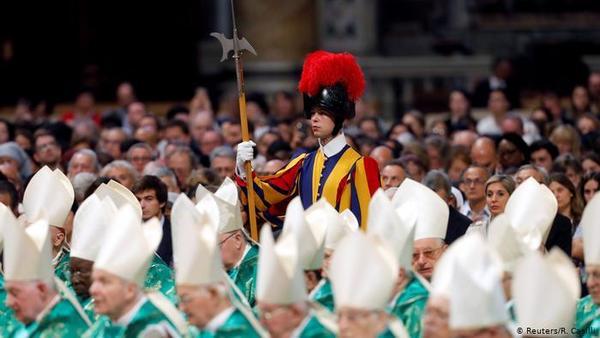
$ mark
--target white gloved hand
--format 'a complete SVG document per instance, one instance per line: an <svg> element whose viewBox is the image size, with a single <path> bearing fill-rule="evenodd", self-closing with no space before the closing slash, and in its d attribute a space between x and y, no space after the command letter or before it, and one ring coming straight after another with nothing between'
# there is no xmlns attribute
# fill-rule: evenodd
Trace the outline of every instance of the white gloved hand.
<svg viewBox="0 0 600 338"><path fill-rule="evenodd" d="M244 162L253 160L254 156L254 152L253 147L257 145L252 141L247 141L239 143L237 146L236 167L238 176L245 177L245 173Z"/></svg>

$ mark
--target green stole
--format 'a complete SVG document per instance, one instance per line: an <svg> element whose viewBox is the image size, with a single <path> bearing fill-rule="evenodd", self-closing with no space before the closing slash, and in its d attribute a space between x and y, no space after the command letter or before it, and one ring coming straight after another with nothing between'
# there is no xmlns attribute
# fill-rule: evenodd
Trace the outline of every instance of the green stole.
<svg viewBox="0 0 600 338"><path fill-rule="evenodd" d="M2 273L0 273L0 337L11 337L16 336L17 332L24 330L24 326L21 322L17 320L12 309L7 306L5 302L7 297L6 290L4 286L4 278Z"/></svg>
<svg viewBox="0 0 600 338"><path fill-rule="evenodd" d="M335 334L326 328L319 320L315 315L309 313L309 319L305 326L302 329L298 337L303 338L331 338L335 337Z"/></svg>
<svg viewBox="0 0 600 338"><path fill-rule="evenodd" d="M30 338L37 337L50 337L73 338L79 338L88 329L88 325L80 314L71 302L59 295L59 300L38 322L37 320L26 326L26 330Z"/></svg>
<svg viewBox="0 0 600 338"><path fill-rule="evenodd" d="M242 312L236 308L227 319L215 332L211 332L204 330L197 337L208 338L216 338L239 337L246 337L255 338L264 336L264 332L259 332Z"/></svg>
<svg viewBox="0 0 600 338"><path fill-rule="evenodd" d="M417 277L413 276L406 286L399 294L395 296L392 302L387 308L387 312L400 319L407 331L410 337L420 337L422 326L421 320L424 313L426 303L429 295L429 291Z"/></svg>
<svg viewBox="0 0 600 338"><path fill-rule="evenodd" d="M175 334L175 338L182 335L175 327L163 312L158 309L152 302L146 299L141 307L135 314L130 322L126 326L122 326L112 323L108 317L102 315L85 333L84 337L103 338L115 338L119 337L128 338L140 337L150 326L159 325L165 325L169 331Z"/></svg>
<svg viewBox="0 0 600 338"><path fill-rule="evenodd" d="M254 307L255 303L255 290L256 276L258 261L259 248L249 242L247 244L250 248L243 258L239 265L227 271L227 273L241 292L246 298L251 307Z"/></svg>
<svg viewBox="0 0 600 338"><path fill-rule="evenodd" d="M589 295L585 297L580 299L577 304L576 321L576 328L580 334L579 336L587 338L590 337L597 337L600 333L600 309L598 305L594 303L592 297Z"/></svg>
<svg viewBox="0 0 600 338"><path fill-rule="evenodd" d="M63 246L61 250L57 256L54 260L56 263L54 267L54 272L56 277L62 281L69 284L70 282L70 250Z"/></svg>
<svg viewBox="0 0 600 338"><path fill-rule="evenodd" d="M95 308L94 301L92 297L90 297L84 300L81 300L78 298L83 309L85 314L88 316L89 320L93 323L98 320L100 316L95 313Z"/></svg>
<svg viewBox="0 0 600 338"><path fill-rule="evenodd" d="M309 296L309 300L317 303L321 305L329 311L333 313L335 309L335 304L332 290L331 283L327 278L322 278L319 282L311 292Z"/></svg>
<svg viewBox="0 0 600 338"><path fill-rule="evenodd" d="M169 299L173 304L177 304L177 297L173 272L172 270L161 258L154 254L151 264L147 273L144 288L146 292L159 291Z"/></svg>

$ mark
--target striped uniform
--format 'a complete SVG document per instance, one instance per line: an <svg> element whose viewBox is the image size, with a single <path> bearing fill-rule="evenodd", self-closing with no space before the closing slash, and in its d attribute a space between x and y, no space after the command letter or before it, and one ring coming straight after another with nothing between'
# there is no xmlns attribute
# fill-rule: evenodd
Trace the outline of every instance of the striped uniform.
<svg viewBox="0 0 600 338"><path fill-rule="evenodd" d="M307 208L319 199L323 197L339 211L350 209L356 217L360 224L362 230L366 229L368 206L371 197L380 186L380 181L378 165L372 158L362 156L346 144L344 134L339 134L326 145L309 153L303 153L296 157L285 167L273 175L260 177L254 176L254 187L256 195L256 207L260 215L266 220L277 225L283 224L279 216L285 215L285 208L288 202L298 194L301 198L304 208ZM247 194L245 180L239 177L235 178L242 191L241 197L243 204L247 203Z"/></svg>

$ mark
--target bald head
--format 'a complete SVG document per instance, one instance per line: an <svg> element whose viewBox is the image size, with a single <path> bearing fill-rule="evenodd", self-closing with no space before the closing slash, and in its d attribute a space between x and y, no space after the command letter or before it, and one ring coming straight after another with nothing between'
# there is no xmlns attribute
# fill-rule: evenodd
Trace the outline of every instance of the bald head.
<svg viewBox="0 0 600 338"><path fill-rule="evenodd" d="M391 149L389 147L385 146L377 146L371 151L370 156L371 157L377 162L380 169L380 170L389 162L393 159L393 153Z"/></svg>
<svg viewBox="0 0 600 338"><path fill-rule="evenodd" d="M490 172L494 172L496 168L496 163L497 159L496 152L496 147L495 142L491 139L487 137L479 137L473 144L470 155L474 165L486 168Z"/></svg>
<svg viewBox="0 0 600 338"><path fill-rule="evenodd" d="M453 133L452 138L452 146L454 146L458 145L466 147L468 149L470 149L475 141L477 140L478 136L478 134L471 130L463 130Z"/></svg>

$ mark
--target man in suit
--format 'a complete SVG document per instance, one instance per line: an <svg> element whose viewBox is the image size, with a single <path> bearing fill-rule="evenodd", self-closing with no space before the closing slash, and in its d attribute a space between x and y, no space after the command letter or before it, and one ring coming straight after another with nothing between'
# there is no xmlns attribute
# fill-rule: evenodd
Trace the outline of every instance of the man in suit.
<svg viewBox="0 0 600 338"><path fill-rule="evenodd" d="M164 213L165 208L168 198L168 190L166 186L158 177L145 175L133 186L132 190L139 201L142 208L142 220L145 222L154 217L159 218L163 231L163 236L156 253L164 262L171 266L173 261L173 252L171 238L171 224L169 219Z"/></svg>
<svg viewBox="0 0 600 338"><path fill-rule="evenodd" d="M462 214L452 206L448 204L449 212L448 223L445 240L444 238L445 243L449 245L464 234L472 222L469 218ZM424 179L423 184L430 188L439 195L442 199L448 203L452 196L451 189L451 185L448 176L440 170L433 170L428 173Z"/></svg>

